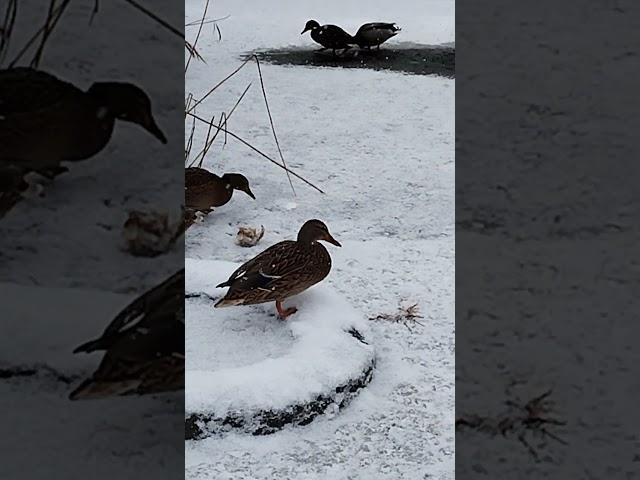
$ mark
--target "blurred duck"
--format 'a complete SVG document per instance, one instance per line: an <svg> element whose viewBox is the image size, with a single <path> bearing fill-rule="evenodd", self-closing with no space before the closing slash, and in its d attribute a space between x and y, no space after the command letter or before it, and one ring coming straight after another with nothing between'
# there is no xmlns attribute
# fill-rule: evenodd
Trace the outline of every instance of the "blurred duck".
<svg viewBox="0 0 640 480"><path fill-rule="evenodd" d="M68 170L59 164L63 161L77 161L87 159L100 152L110 140L116 119L140 125L164 144L168 141L156 123L151 111L151 103L144 91L131 83L109 82L93 83L86 92L67 82L61 80L50 74L30 68L21 67L0 70L0 167L10 165L20 168L22 175L34 171L50 178Z"/></svg>
<svg viewBox="0 0 640 480"><path fill-rule="evenodd" d="M184 290L185 272L184 268L138 298L123 310L110 324L99 338L86 343L76 348L73 353L101 351L106 352L98 368L91 377L82 382L70 395L71 400L91 399L134 394L149 394L180 390L184 389Z"/></svg>

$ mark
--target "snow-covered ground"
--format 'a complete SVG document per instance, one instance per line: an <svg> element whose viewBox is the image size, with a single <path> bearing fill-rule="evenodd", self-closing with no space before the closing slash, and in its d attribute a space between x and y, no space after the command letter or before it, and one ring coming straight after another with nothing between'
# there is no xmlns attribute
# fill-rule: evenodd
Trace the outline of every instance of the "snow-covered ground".
<svg viewBox="0 0 640 480"><path fill-rule="evenodd" d="M294 179L295 197L283 171L232 139L214 145L203 165L217 173L242 172L249 178L256 202L241 193L189 230L186 241L186 257L242 262L277 241L294 238L303 221L313 217L324 221L343 248L329 248L334 267L326 282L367 318L397 311L398 305L418 303L424 318L409 331L404 325L382 320L371 321L368 339L377 351L377 366L372 382L339 416L320 417L305 427L289 427L273 435L254 437L235 433L186 443L186 477L193 479L394 479L454 478L454 118L455 80L445 78L353 69L285 67L261 64L268 98L284 157L290 167L326 192L322 194ZM450 1L411 2L318 2L312 5L301 2L213 2L208 17L231 16L220 22L221 42L206 25L197 47L207 63L191 62L185 87L198 98L241 64L238 56L252 49L307 45L316 48L308 36L299 34L307 20L339 24L350 32L366 21L396 21L403 29L397 40L437 45L454 41L454 2ZM248 83L253 84L228 123L228 129L278 159L255 66L249 64L198 107L198 115L208 118L229 112ZM265 226L265 236L255 249L241 248L233 242L238 226ZM201 18L204 0L187 1L186 22ZM207 129L196 131L194 151L202 145ZM186 36L193 41L197 27L188 27Z"/></svg>
<svg viewBox="0 0 640 480"><path fill-rule="evenodd" d="M89 20L96 3L92 0L73 0L57 25L44 52L41 68L84 88L99 80L129 81L140 85L151 97L155 119L170 141L164 146L137 126L118 122L111 143L100 153L87 161L76 163L45 190L45 197L25 201L0 220L0 298L1 312L0 383L3 436L0 445L3 455L0 478L50 478L139 479L141 472L154 478L179 478L183 471L182 442L175 434L183 431L183 393L143 398L126 398L81 402L69 402L68 393L97 366L102 354L72 355L72 348L100 334L116 313L135 296L175 272L183 263L183 252L179 245L166 255L155 259L134 257L120 249L123 225L129 209L175 209L182 196L181 178L176 183L176 174L182 175L182 120L174 121L182 110L183 90L180 83L163 82L151 65L163 71L176 71L175 60L183 55L183 45L173 35L123 1L98 2L99 11L90 25ZM8 60L44 22L49 3L38 0L21 0ZM173 0L153 1L154 11L178 27L184 18L172 16Z"/></svg>
<svg viewBox="0 0 640 480"><path fill-rule="evenodd" d="M117 121L112 139L103 151L90 159L68 165L70 171L58 177L45 191L45 197L25 200L0 220L0 281L29 285L88 288L120 292L141 292L163 280L182 266L183 249L179 245L167 254L156 258L135 257L122 250L122 228L129 210L161 210L179 213L178 206L183 194L182 183L175 180L183 154L181 125L177 124L176 109L182 110L182 86L180 82L164 80L157 72L176 71L175 60L182 55L183 46L174 35L124 2L99 2L99 12L89 24L95 1L79 0L71 3L51 35L40 68L83 89L98 81L115 81L132 82L145 90L151 99L155 119L168 138L168 145L163 145L137 125ZM17 52L44 21L47 11L39 0L21 1L7 61L13 59ZM154 11L170 22L179 26L184 20L175 16L168 0L154 2ZM27 65L31 55L24 57Z"/></svg>
<svg viewBox="0 0 640 480"><path fill-rule="evenodd" d="M150 397L137 397L71 402L68 398L69 392L94 371L103 353L73 355L73 349L87 340L98 337L114 316L132 300L134 296L71 288L39 288L0 283L0 303L2 307L2 348L0 352L2 424L4 433L0 445L4 458L0 468L0 478L22 478L27 470L31 479L46 479L54 477L73 479L85 478L108 479L113 478L136 479L142 472L156 478L176 478L182 468L177 441L167 441L175 438L175 432L182 432L182 392Z"/></svg>

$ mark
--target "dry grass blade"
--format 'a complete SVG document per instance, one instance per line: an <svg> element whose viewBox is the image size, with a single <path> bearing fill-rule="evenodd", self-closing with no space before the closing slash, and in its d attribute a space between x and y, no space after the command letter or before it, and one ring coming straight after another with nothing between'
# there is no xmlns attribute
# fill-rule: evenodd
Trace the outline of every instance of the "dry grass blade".
<svg viewBox="0 0 640 480"><path fill-rule="evenodd" d="M198 60L204 63L206 63L206 62L196 49L195 46L191 45L188 41L185 40L185 47L189 53L190 57L194 57Z"/></svg>
<svg viewBox="0 0 640 480"><path fill-rule="evenodd" d="M31 62L31 67L37 67L39 64L46 44L50 35L70 2L70 0L64 0L57 13L55 13L56 0L51 0L46 22L45 23L43 34L38 48Z"/></svg>
<svg viewBox="0 0 640 480"><path fill-rule="evenodd" d="M128 3L155 21L168 30L175 34L181 38L184 38L184 33L161 18L134 0L123 0Z"/></svg>
<svg viewBox="0 0 640 480"><path fill-rule="evenodd" d="M255 55L248 58L235 70L212 88L199 100L195 102L187 112L190 113L212 93L224 83L239 72L250 60L255 59L259 76L263 98L264 100L271 128L279 155L282 162L282 166L286 173L291 188L295 197L296 194L291 177L291 172L288 168L282 152L276 132L266 93L264 82L259 61L257 56ZM209 150L210 146L205 144L205 150ZM226 131L226 129L221 129L217 131Z"/></svg>
<svg viewBox="0 0 640 480"><path fill-rule="evenodd" d="M205 146L201 152L196 156L194 160L190 166L194 164L199 160L199 166L201 166L203 161L206 154L209 150L216 138L218 134L221 130L217 129L209 142L205 142ZM248 91L252 84L250 82L228 114L224 114L224 123L226 124L227 121L232 115ZM222 124L218 125L221 126ZM226 137L225 142L226 144Z"/></svg>
<svg viewBox="0 0 640 480"><path fill-rule="evenodd" d="M194 136L196 124L196 120L197 119L193 118L191 131L186 145L185 148L185 163L187 162L191 152Z"/></svg>
<svg viewBox="0 0 640 480"><path fill-rule="evenodd" d="M9 68L14 67L42 34L48 31L46 34L46 39L48 39L53 28L54 27L49 28L51 25L51 17L57 17L53 25L55 25L70 2L70 0L65 0L62 4L58 6L48 15L44 25L39 28L25 44L15 57L9 64ZM42 42L41 43L41 48L44 48Z"/></svg>
<svg viewBox="0 0 640 480"><path fill-rule="evenodd" d="M212 125L216 116L212 116L211 123L208 128L207 133L203 150L198 154L190 166L197 161L200 157L200 161L197 167L201 167L205 156L208 150L212 143L213 142L209 143L209 139L211 136L211 132L213 128ZM226 120L223 112L220 122L225 122L226 126ZM215 133L216 134L221 130L216 130Z"/></svg>
<svg viewBox="0 0 640 480"><path fill-rule="evenodd" d="M17 10L18 0L10 0L6 5L2 27L0 27L0 62L2 62L6 56L10 45L10 40L17 16Z"/></svg>
<svg viewBox="0 0 640 480"><path fill-rule="evenodd" d="M325 192L298 174L284 166L267 155L237 135L231 132L224 128L214 125L213 124L191 112L187 112L187 114L208 125L212 125L224 133L237 140L251 149L272 163L283 169L288 170L289 173L313 188L319 192L324 194Z"/></svg>
<svg viewBox="0 0 640 480"><path fill-rule="evenodd" d="M196 47L203 27L209 5L209 0L207 0L205 6L203 13L195 39L193 43L193 52L196 52ZM187 72L190 62L194 55L190 55L186 63L185 69L185 73Z"/></svg>
<svg viewBox="0 0 640 480"><path fill-rule="evenodd" d="M185 100L185 118L186 120L187 112L187 111L194 99L193 95L190 92L187 96L187 97Z"/></svg>
<svg viewBox="0 0 640 480"><path fill-rule="evenodd" d="M228 80L239 72L248 62L252 60L251 56L243 62L239 67L213 87L201 98L193 103L192 107L185 113L189 114L192 113L195 108L199 105L211 94L218 88Z"/></svg>
<svg viewBox="0 0 640 480"><path fill-rule="evenodd" d="M91 16L89 20L89 24L90 26L93 22L93 21L99 10L99 0L94 0L94 8L92 12Z"/></svg>
<svg viewBox="0 0 640 480"><path fill-rule="evenodd" d="M227 19L230 18L230 15L227 15L224 17L213 19L207 19L201 22L202 21L196 21L189 23L185 24L186 27L195 26L199 25L200 23L205 24L216 23Z"/></svg>
<svg viewBox="0 0 640 480"><path fill-rule="evenodd" d="M243 92L230 111L227 115L228 119L233 114L235 110L242 100L248 91L252 84L253 83L249 83Z"/></svg>
<svg viewBox="0 0 640 480"><path fill-rule="evenodd" d="M274 125L267 98L262 74L259 60L257 56L258 55L254 55L258 71L262 92L266 107L268 115L271 128L277 148L280 158L287 173L287 177L291 187L294 196L296 196L295 190L290 176L288 171L286 168L286 163L283 156L277 136Z"/></svg>

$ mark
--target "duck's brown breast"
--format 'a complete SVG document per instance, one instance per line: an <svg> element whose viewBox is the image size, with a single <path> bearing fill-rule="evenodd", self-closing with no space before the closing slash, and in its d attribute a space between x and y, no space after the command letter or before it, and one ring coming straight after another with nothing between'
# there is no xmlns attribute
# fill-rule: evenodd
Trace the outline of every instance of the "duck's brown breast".
<svg viewBox="0 0 640 480"><path fill-rule="evenodd" d="M218 207L228 203L232 196L233 192L232 188L228 185L218 176L202 169L188 169L185 173L185 203L187 208L206 211L213 207Z"/></svg>
<svg viewBox="0 0 640 480"><path fill-rule="evenodd" d="M304 260L299 263L297 270L279 280L275 281L272 286L273 290L273 294L269 300L283 300L303 292L312 286L318 283L328 276L332 267L331 258L326 248L319 243L314 243L303 252Z"/></svg>
<svg viewBox="0 0 640 480"><path fill-rule="evenodd" d="M74 161L87 159L101 151L111 138L115 120L107 112L81 96L73 98L67 98L47 108L25 113L15 113L0 119L0 158L33 168L38 168L57 165L61 161Z"/></svg>

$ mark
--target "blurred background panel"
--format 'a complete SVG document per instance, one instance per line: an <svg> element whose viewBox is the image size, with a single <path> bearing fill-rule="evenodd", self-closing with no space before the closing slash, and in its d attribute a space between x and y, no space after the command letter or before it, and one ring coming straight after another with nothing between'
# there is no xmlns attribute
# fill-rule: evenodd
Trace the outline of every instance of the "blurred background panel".
<svg viewBox="0 0 640 480"><path fill-rule="evenodd" d="M183 2L135 0L102 2L90 0L8 1L0 3L0 299L3 323L0 353L0 387L7 433L0 448L7 457L0 469L2 478L50 478L53 472L67 478L132 478L142 473L158 478L180 478L183 474L184 279L183 214L184 178L183 174L184 8Z"/></svg>

